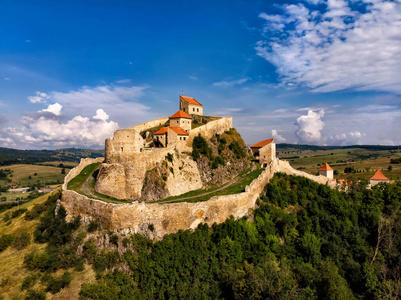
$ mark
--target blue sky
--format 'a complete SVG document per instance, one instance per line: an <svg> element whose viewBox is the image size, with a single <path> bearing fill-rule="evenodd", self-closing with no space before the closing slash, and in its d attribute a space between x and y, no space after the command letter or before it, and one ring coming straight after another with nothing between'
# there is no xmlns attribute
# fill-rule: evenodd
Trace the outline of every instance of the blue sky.
<svg viewBox="0 0 401 300"><path fill-rule="evenodd" d="M238 1L17 1L2 0L0 4L0 146L30 149L73 147L102 148L106 139L116 130L175 113L178 108L178 98L182 91L202 103L206 115L233 116L235 126L248 144L273 137L279 142L325 145L375 144L400 145L401 139L401 3L396 1L372 0Z"/></svg>

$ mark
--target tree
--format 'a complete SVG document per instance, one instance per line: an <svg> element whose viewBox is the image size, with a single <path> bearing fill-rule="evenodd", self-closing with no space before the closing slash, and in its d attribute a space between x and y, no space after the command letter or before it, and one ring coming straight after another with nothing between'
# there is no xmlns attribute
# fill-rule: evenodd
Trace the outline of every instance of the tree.
<svg viewBox="0 0 401 300"><path fill-rule="evenodd" d="M388 169L389 172L393 170L391 169L393 168L390 164L387 169Z"/></svg>
<svg viewBox="0 0 401 300"><path fill-rule="evenodd" d="M65 174L66 172L65 173L65 168L62 168L61 173L61 174Z"/></svg>

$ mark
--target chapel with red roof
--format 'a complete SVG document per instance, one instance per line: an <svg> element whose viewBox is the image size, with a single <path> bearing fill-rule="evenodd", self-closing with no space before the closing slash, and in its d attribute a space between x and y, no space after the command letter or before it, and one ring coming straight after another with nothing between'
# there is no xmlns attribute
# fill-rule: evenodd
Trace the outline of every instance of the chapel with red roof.
<svg viewBox="0 0 401 300"><path fill-rule="evenodd" d="M380 169L377 169L376 173L370 178L370 185L373 186L380 183L381 182L385 182L389 183L390 182L388 178L382 173Z"/></svg>
<svg viewBox="0 0 401 300"><path fill-rule="evenodd" d="M323 165L319 170L319 175L327 177L331 179L333 179L334 175L334 171L333 170L329 165L327 162L323 164Z"/></svg>

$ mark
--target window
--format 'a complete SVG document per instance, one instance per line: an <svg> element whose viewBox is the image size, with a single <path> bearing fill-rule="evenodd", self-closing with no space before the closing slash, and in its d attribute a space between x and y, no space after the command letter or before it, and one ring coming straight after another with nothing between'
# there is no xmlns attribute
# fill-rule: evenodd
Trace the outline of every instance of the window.
<svg viewBox="0 0 401 300"><path fill-rule="evenodd" d="M123 152L123 147L121 147L121 152Z"/></svg>
<svg viewBox="0 0 401 300"><path fill-rule="evenodd" d="M185 112L185 108L183 108L184 113Z"/></svg>
<svg viewBox="0 0 401 300"><path fill-rule="evenodd" d="M197 112L199 112L199 108L197 108Z"/></svg>
<svg viewBox="0 0 401 300"><path fill-rule="evenodd" d="M195 111L195 108L193 108L193 111Z"/></svg>
<svg viewBox="0 0 401 300"><path fill-rule="evenodd" d="M180 137L180 140L182 140L182 137Z"/></svg>
<svg viewBox="0 0 401 300"><path fill-rule="evenodd" d="M186 137L184 137L184 140L186 140Z"/></svg>

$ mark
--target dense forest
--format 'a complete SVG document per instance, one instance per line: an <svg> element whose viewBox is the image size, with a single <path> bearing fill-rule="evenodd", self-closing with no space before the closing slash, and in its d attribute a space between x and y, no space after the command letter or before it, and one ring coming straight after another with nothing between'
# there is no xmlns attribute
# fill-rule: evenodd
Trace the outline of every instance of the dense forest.
<svg viewBox="0 0 401 300"><path fill-rule="evenodd" d="M27 220L40 218L40 223L34 234L35 242L48 244L45 253L32 253L26 256L24 262L26 268L37 273L35 280L39 278L47 291L56 293L72 280L68 268L82 270L85 262L91 264L97 274L97 283L82 283L80 296L86 299L394 299L401 296L401 210L401 184L381 184L369 189L360 184L351 187L348 192L337 191L304 178L277 173L267 186L258 201L258 206L249 217L238 220L230 219L219 225L201 225L194 231L183 231L166 236L163 240L154 242L140 235L119 236L101 229L95 221L84 227L78 217L68 224L65 220L65 209L61 206L56 206L57 195L50 197L48 201L24 213ZM104 238L107 234L109 242L108 247L100 247L95 236ZM29 290L28 295L41 297L40 291ZM25 279L27 288L33 279L31 275ZM65 270L59 276L54 275L60 268Z"/></svg>
<svg viewBox="0 0 401 300"><path fill-rule="evenodd" d="M93 158L100 157L104 155L102 150L79 149L73 148L54 150L22 150L7 148L0 148L0 166L22 163L27 164L33 164L42 162L53 161L64 161L79 162L80 159L89 157Z"/></svg>

